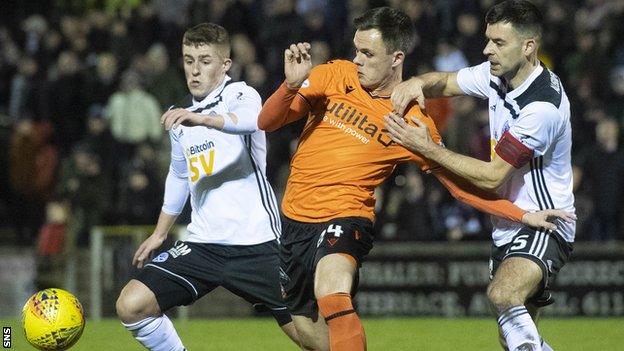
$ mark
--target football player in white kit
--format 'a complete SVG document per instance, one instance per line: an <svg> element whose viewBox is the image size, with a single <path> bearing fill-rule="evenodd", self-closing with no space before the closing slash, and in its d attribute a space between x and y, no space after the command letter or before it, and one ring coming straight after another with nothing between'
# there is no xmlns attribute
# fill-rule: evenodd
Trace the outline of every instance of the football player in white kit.
<svg viewBox="0 0 624 351"><path fill-rule="evenodd" d="M282 300L279 281L278 241L281 229L276 198L265 176L266 159L266 144L265 133L257 129L257 119L261 106L261 99L256 90L242 82L233 82L226 73L231 65L228 33L224 28L215 24L204 23L191 28L185 32L183 39L183 58L185 74L190 95L185 103L173 107L163 115L162 122L169 132L172 146L170 167L165 186L164 204L153 234L141 244L134 256L133 263L143 270L122 289L116 305L117 313L123 324L146 349L162 351L176 351L185 349L172 323L164 313L172 307L191 304L217 287L222 286L253 304L268 308L286 334L297 343L297 336L289 313ZM189 194L192 209L191 222L187 227L189 234L185 241L179 241L150 261L148 256L163 243L171 227L182 210Z"/></svg>
<svg viewBox="0 0 624 351"><path fill-rule="evenodd" d="M538 60L537 55L542 33L542 16L538 8L526 0L503 1L490 8L485 17L487 42L483 52L488 60L482 64L453 72L436 72L419 75L394 88L392 99L396 114L386 116L386 126L395 141L421 154L482 188L494 191L523 209L535 211L558 209L563 211L555 222L556 230L528 227L493 217L493 243L490 261L491 281L486 293L496 314L503 347L509 350L552 350L538 335L536 324L540 308L553 302L549 289L554 277L569 258L575 235L574 197L572 186L570 105L559 78ZM415 100L424 108L424 98L453 96L468 95L488 100L492 152L490 162L485 162L455 153L431 141L425 126L417 121L418 127L410 127L400 117L408 104Z"/></svg>

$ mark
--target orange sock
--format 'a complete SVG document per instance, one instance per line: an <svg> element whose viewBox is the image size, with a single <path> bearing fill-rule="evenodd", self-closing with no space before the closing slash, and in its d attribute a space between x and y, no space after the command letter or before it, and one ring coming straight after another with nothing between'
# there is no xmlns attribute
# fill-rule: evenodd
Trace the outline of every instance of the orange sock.
<svg viewBox="0 0 624 351"><path fill-rule="evenodd" d="M329 327L330 347L331 351L366 351L366 341L363 327L353 307L350 294L346 293L335 293L320 298L317 302L319 307L320 313L325 319Z"/></svg>

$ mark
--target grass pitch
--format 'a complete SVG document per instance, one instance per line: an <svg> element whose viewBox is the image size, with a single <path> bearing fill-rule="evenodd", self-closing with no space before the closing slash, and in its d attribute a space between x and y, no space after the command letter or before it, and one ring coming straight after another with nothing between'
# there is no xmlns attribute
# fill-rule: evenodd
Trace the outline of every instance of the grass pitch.
<svg viewBox="0 0 624 351"><path fill-rule="evenodd" d="M501 350L497 343L496 325L494 319L441 319L435 318L409 319L371 319L364 318L363 322L366 330L369 350L394 351L411 350L436 351L457 350L468 351ZM231 319L211 320L193 319L185 322L173 321L185 345L190 351L209 350L229 351L250 350L265 350L276 351L297 349L278 328L273 319ZM591 318L556 319L544 318L540 325L541 334L555 350L574 351L598 350L603 351L624 350L624 318L597 319ZM144 350L116 320L108 319L100 322L88 322L81 338L71 350L76 351L123 350L123 351ZM19 320L0 320L3 327L12 326L12 350L35 350L25 341Z"/></svg>

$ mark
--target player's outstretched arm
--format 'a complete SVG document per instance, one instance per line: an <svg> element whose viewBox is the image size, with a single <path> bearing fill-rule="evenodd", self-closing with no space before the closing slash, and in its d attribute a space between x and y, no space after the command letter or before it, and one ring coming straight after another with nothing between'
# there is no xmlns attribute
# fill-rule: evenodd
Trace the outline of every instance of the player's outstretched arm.
<svg viewBox="0 0 624 351"><path fill-rule="evenodd" d="M518 207L508 200L502 199L496 195L478 188L458 176L443 168L440 167L432 172L436 177L449 191L455 198L483 212L509 220L521 223L534 228L544 228L550 230L557 230L556 224L552 223L553 219L560 219L566 222L571 222L577 219L575 215L561 210L546 210L535 212L528 212Z"/></svg>
<svg viewBox="0 0 624 351"><path fill-rule="evenodd" d="M404 114L407 107L412 101L416 101L422 110L425 110L425 98L447 97L461 95L465 95L457 83L457 72L431 72L419 76L413 77L397 85L393 90L391 97L394 110L401 116Z"/></svg>
<svg viewBox="0 0 624 351"><path fill-rule="evenodd" d="M170 109L163 114L161 118L161 123L166 130L176 129L179 125L190 126L202 126L218 130L230 134L250 134L257 131L257 117L261 107L261 97L253 88L246 86L239 89L235 97L226 97L226 103L231 111L224 114L202 114L191 112L185 109L181 108Z"/></svg>
<svg viewBox="0 0 624 351"><path fill-rule="evenodd" d="M487 162L467 156L456 153L433 141L428 126L416 117L410 117L415 125L410 125L397 114L391 113L385 117L385 127L388 131L389 137L395 142L414 152L418 153L467 180L478 187L490 191L496 190L501 184L505 182L514 170L514 166L499 157L495 157L492 161Z"/></svg>
<svg viewBox="0 0 624 351"><path fill-rule="evenodd" d="M179 141L174 133L170 133L171 143L171 161L169 171L166 179L163 206L153 233L138 248L133 258L133 264L140 268L144 266L145 262L149 259L151 252L158 248L162 244L166 238L170 229L175 222L177 216L181 213L189 195L188 173L182 145Z"/></svg>
<svg viewBox="0 0 624 351"><path fill-rule="evenodd" d="M308 77L312 68L310 52L311 46L307 43L290 44L290 47L284 51L284 66L285 80L283 84L268 98L263 107L258 118L258 128L267 131L274 131L285 125L301 118L308 113L309 107L305 102L296 100L297 91L303 84Z"/></svg>
<svg viewBox="0 0 624 351"><path fill-rule="evenodd" d="M183 108L177 108L166 111L161 117L161 123L166 130L176 129L179 125L190 126L204 126L215 129L222 130L224 126L224 117L219 115L204 115L192 112L189 111Z"/></svg>
<svg viewBox="0 0 624 351"><path fill-rule="evenodd" d="M528 212L518 207L509 201L500 198L494 194L479 188L441 166L431 171L432 173L441 183L456 199L469 205L483 212L512 221L521 222L523 217Z"/></svg>
<svg viewBox="0 0 624 351"><path fill-rule="evenodd" d="M137 266L138 268L142 268L147 260L149 259L152 252L161 246L164 241L167 237L169 231L177 218L177 215L172 215L161 211L156 227L153 232L139 247L135 253L132 264Z"/></svg>
<svg viewBox="0 0 624 351"><path fill-rule="evenodd" d="M554 230L552 221L558 219L562 220L569 223L574 222L577 218L575 214L567 212L562 210L552 209L545 210L534 212L528 212L523 215L521 223L534 228L538 228L542 227L547 229Z"/></svg>

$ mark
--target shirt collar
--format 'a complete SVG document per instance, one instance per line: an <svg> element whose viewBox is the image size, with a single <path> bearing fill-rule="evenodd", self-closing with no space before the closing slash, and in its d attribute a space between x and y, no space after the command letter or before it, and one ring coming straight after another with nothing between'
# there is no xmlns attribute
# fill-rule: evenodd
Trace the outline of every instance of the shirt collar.
<svg viewBox="0 0 624 351"><path fill-rule="evenodd" d="M220 96L227 82L231 80L230 76L226 74L221 84L211 91L205 98L200 101L197 101L194 97L193 100L193 106L196 107L203 107L207 105L212 102L219 96Z"/></svg>

